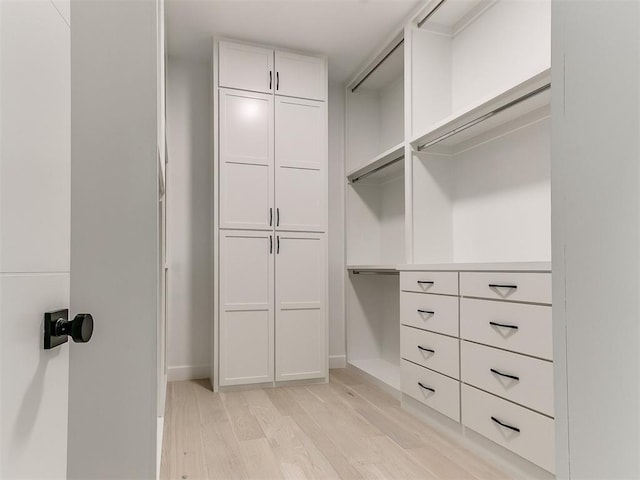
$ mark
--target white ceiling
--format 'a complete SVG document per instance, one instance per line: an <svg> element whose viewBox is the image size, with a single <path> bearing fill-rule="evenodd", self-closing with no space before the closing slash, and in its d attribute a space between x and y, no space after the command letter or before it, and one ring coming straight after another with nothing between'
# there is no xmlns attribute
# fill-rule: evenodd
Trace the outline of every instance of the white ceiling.
<svg viewBox="0 0 640 480"><path fill-rule="evenodd" d="M408 16L424 0L166 0L167 37L169 55L208 61L211 57L211 37L216 35L299 50L329 55L329 81L347 82L363 64L401 26Z"/></svg>

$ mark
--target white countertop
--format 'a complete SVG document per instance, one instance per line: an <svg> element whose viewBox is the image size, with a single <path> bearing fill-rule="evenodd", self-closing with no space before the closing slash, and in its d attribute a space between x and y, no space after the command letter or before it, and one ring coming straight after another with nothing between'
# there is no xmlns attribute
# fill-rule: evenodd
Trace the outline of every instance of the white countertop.
<svg viewBox="0 0 640 480"><path fill-rule="evenodd" d="M497 262L495 263L452 263L430 264L414 264L396 265L398 271L507 271L516 272L520 271L525 272L551 272L551 262Z"/></svg>

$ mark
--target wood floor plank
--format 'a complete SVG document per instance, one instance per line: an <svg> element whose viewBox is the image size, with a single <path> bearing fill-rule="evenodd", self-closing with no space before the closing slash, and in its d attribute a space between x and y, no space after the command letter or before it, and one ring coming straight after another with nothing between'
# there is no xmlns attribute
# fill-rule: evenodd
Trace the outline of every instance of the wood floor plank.
<svg viewBox="0 0 640 480"><path fill-rule="evenodd" d="M271 401L281 414L290 416L291 415L303 413L303 409L297 402L293 396L284 388L273 388L264 390Z"/></svg>
<svg viewBox="0 0 640 480"><path fill-rule="evenodd" d="M250 410L244 391L233 392L221 393L220 396L223 402L225 408L229 415L234 432L238 441L252 440L265 437L264 433L258 422Z"/></svg>
<svg viewBox="0 0 640 480"><path fill-rule="evenodd" d="M239 447L249 479L262 480L277 480L283 478L278 461L273 451L269 442L265 437L253 440L248 440L239 442Z"/></svg>

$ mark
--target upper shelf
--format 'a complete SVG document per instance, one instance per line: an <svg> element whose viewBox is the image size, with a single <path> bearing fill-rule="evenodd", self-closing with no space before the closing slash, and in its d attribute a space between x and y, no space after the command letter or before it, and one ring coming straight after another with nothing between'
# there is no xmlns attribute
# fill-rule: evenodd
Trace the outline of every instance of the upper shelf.
<svg viewBox="0 0 640 480"><path fill-rule="evenodd" d="M502 93L479 102L470 108L452 115L436 125L429 131L417 136L411 140L411 146L415 152L437 153L444 154L456 154L480 142L488 140L504 132L506 127L509 130L548 115L550 100L550 70L547 69Z"/></svg>
<svg viewBox="0 0 640 480"><path fill-rule="evenodd" d="M347 178L350 183L355 183L363 181L367 178L367 183L381 183L385 180L399 176L404 170L402 159L404 158L404 141L380 154L369 161L365 165L353 170L347 174Z"/></svg>

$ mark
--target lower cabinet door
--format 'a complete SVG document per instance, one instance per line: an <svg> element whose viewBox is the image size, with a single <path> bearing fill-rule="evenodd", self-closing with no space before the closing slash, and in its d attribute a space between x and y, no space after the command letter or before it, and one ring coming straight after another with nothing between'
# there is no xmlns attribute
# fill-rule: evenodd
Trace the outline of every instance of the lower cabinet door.
<svg viewBox="0 0 640 480"><path fill-rule="evenodd" d="M325 238L323 234L276 232L275 256L276 262L276 291L275 358L277 381L324 378L327 372L327 342L325 251Z"/></svg>
<svg viewBox="0 0 640 480"><path fill-rule="evenodd" d="M220 232L220 253L219 368L219 382L221 386L269 382L273 381L274 369L273 353L274 349L274 270L275 240L272 232L226 230Z"/></svg>
<svg viewBox="0 0 640 480"><path fill-rule="evenodd" d="M401 386L403 394L408 395L457 422L460 422L460 382L413 363L405 360L401 360Z"/></svg>

